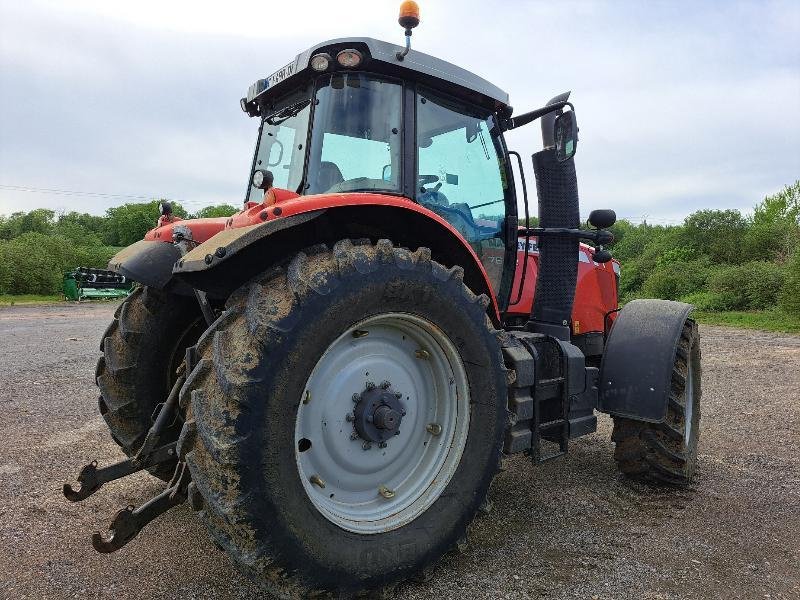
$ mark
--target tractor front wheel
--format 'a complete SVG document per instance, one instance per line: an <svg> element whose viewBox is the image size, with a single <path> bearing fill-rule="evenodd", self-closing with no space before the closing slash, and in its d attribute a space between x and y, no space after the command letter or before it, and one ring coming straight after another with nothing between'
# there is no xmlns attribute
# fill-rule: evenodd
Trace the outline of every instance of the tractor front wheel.
<svg viewBox="0 0 800 600"><path fill-rule="evenodd" d="M177 448L192 472L191 504L202 511L213 538L247 572L276 594L293 597L329 593L346 598L368 589L383 588L433 566L445 551L462 541L500 466L501 443L507 422L505 371L498 336L487 316L487 297L477 297L464 285L461 267L448 269L431 260L427 248L411 253L382 240L375 245L344 240L330 250L322 246L300 253L286 264L253 280L231 296L225 313L197 343L198 362L180 393L188 416Z"/></svg>
<svg viewBox="0 0 800 600"><path fill-rule="evenodd" d="M669 397L665 421L661 423L648 423L615 416L612 437L616 444L615 457L619 470L631 478L650 483L684 486L690 484L696 469L699 435L701 387L701 366L698 328L693 320L687 319L682 331L674 359Z"/></svg>

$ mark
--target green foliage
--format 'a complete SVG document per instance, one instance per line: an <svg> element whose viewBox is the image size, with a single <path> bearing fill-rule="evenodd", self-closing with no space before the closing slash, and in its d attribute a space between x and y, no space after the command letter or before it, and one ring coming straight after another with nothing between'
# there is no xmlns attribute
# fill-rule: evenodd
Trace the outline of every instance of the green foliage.
<svg viewBox="0 0 800 600"><path fill-rule="evenodd" d="M734 265L724 266L716 270L708 279L708 291L726 299L726 306L716 309L731 310L758 310L773 307L777 304L778 296L783 286L785 271L780 265L763 261L754 261L740 265Z"/></svg>
<svg viewBox="0 0 800 600"><path fill-rule="evenodd" d="M160 199L146 203L126 204L116 207L109 208L106 212L106 218L103 239L105 244L115 246L127 246L142 239L146 232L155 227L160 214L159 209ZM185 218L188 214L183 207L177 203L171 202L174 216Z"/></svg>
<svg viewBox="0 0 800 600"><path fill-rule="evenodd" d="M664 262L656 267L645 279L642 288L643 297L659 298L671 300L678 300L683 297L705 287L706 282L712 272L710 262L706 256L701 259L692 261L676 261Z"/></svg>
<svg viewBox="0 0 800 600"><path fill-rule="evenodd" d="M14 213L8 216L0 216L0 294L60 296L64 272L79 266L106 268L109 260L121 247L139 241L148 230L155 226L159 215L158 200L146 203L124 205L109 209L104 217L76 212L57 215L54 211L43 209ZM235 208L225 205L220 205L201 210L203 216L223 216L235 213ZM187 212L179 205L173 202L173 214L186 218Z"/></svg>
<svg viewBox="0 0 800 600"><path fill-rule="evenodd" d="M238 209L230 205L224 204L211 206L203 208L193 215L192 218L204 218L227 217L231 216L237 213Z"/></svg>
<svg viewBox="0 0 800 600"><path fill-rule="evenodd" d="M796 249L791 259L787 264L785 281L779 297L779 306L787 314L800 318L800 249Z"/></svg>
<svg viewBox="0 0 800 600"><path fill-rule="evenodd" d="M685 219L682 236L685 247L691 248L698 254L706 255L715 263L740 263L748 257L743 251L743 244L748 228L748 220L737 210L702 210L694 213Z"/></svg>

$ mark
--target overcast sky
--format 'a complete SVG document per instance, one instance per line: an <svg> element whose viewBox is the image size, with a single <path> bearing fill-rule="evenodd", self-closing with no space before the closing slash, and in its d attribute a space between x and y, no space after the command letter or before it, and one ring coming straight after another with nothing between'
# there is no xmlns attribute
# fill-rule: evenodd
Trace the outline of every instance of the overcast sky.
<svg viewBox="0 0 800 600"><path fill-rule="evenodd" d="M413 48L466 67L508 91L517 113L538 107L561 91L572 90L582 137L576 158L583 215L593 208L611 207L623 217L673 223L700 208L736 208L746 211L765 196L800 178L800 2L617 2L421 0L422 23L413 35ZM213 203L241 204L258 124L237 106L249 85L292 60L297 53L323 40L345 36L369 36L402 44L402 31L396 22L399 0L374 0L269 2L154 0L129 2L78 0L62 2L0 0L0 214L40 207L101 213L110 206L149 197L169 197L193 209ZM541 147L538 126L528 126L509 135L509 146L527 156ZM24 192L10 188L65 190L99 195Z"/></svg>

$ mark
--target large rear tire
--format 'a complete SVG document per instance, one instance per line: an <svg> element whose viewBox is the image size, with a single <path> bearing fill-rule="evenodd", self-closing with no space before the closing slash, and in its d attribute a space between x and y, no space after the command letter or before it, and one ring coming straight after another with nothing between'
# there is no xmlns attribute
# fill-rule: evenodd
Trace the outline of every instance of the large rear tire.
<svg viewBox="0 0 800 600"><path fill-rule="evenodd" d="M461 267L446 268L431 260L427 248L411 253L381 239L376 246L342 240L331 251L323 246L299 253L286 265L259 276L232 295L224 314L197 343L198 362L180 393L188 417L177 448L192 472L191 501L200 510L213 538L247 574L281 597L306 597L319 592L348 597L364 590L384 588L421 571L429 571L447 550L462 541L499 468L502 440L508 420L505 371L498 336L486 314L488 298L475 296L463 283Z"/></svg>
<svg viewBox="0 0 800 600"><path fill-rule="evenodd" d="M698 327L692 319L686 319L675 355L666 418L663 423L648 423L615 416L612 438L616 443L615 458L620 471L631 478L649 483L683 486L689 485L695 475L698 451L701 390L701 360Z"/></svg>
<svg viewBox="0 0 800 600"><path fill-rule="evenodd" d="M96 382L100 390L99 409L109 428L113 439L129 457L136 454L153 422L152 418L158 404L164 402L177 377L176 371L183 360L186 348L194 344L206 326L195 298L164 293L149 287L139 287L131 293L118 309L101 342L102 355L98 361L96 372ZM158 464L149 471L164 480L169 480L173 474L175 462ZM167 440L176 440L182 423L180 419L164 433Z"/></svg>

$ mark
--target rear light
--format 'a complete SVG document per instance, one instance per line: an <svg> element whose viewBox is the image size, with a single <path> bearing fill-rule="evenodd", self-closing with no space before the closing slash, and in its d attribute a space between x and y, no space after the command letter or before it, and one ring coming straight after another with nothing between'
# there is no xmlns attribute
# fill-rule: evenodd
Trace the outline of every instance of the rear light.
<svg viewBox="0 0 800 600"><path fill-rule="evenodd" d="M352 49L346 49L341 51L337 55L337 61L342 67L349 68L354 68L360 65L362 61L362 55L358 50Z"/></svg>
<svg viewBox="0 0 800 600"><path fill-rule="evenodd" d="M312 69L318 72L324 72L329 68L331 60L332 60L330 55L326 53L322 53L314 56L310 59L310 65Z"/></svg>

